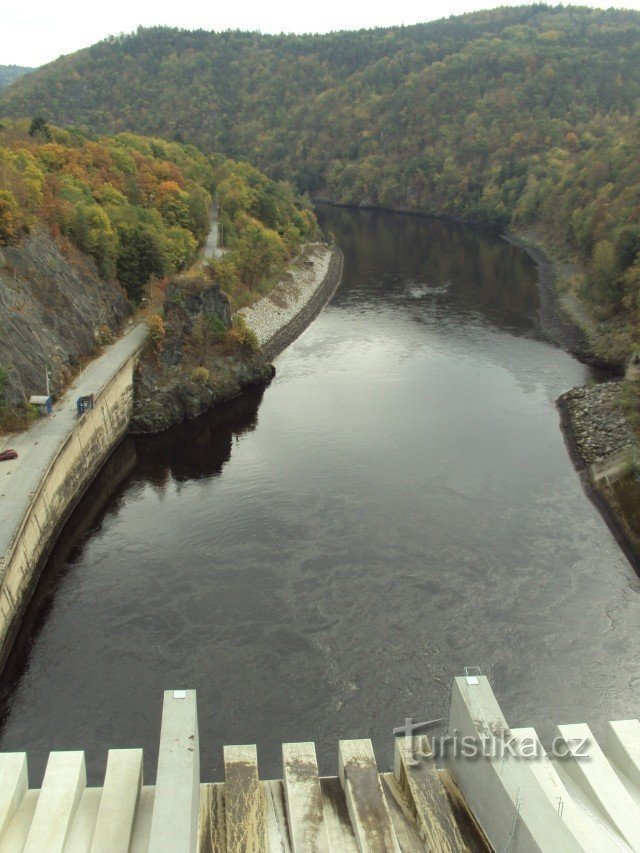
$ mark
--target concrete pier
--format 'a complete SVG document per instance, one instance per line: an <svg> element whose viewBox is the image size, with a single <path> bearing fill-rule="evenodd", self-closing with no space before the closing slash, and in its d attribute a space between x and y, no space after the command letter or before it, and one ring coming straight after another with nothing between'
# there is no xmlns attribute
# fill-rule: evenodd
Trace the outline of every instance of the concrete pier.
<svg viewBox="0 0 640 853"><path fill-rule="evenodd" d="M69 853L73 851L92 853L273 853L359 853L461 853L541 851L545 853L640 851L640 721L630 720L609 723L601 747L586 724L559 725L552 752L545 751L532 728L510 729L485 676L467 676L454 679L446 751L440 755L438 768L425 737L397 737L394 772L379 771L370 740L344 740L337 743L338 776L320 777L313 742L284 744L282 780L261 780L256 746L245 744L224 747L224 782L201 783L199 771L198 722L195 690L175 690L165 692L156 785L143 785L141 749L110 750L103 788L87 788L83 752L51 752L41 790L28 788L26 755L18 753L0 755L0 853Z"/></svg>
<svg viewBox="0 0 640 853"><path fill-rule="evenodd" d="M103 788L86 788L83 752L52 753L41 791L27 788L27 757L22 754L0 754L0 853L72 851L91 853L210 853L271 853L314 853L370 851L374 853L434 850L443 851L486 850L475 836L465 840L458 828L444 785L430 757L416 768L403 751L398 752L395 773L379 772L370 740L350 740L337 743L338 777L319 777L313 742L284 744L282 780L261 780L257 752L253 744L224 747L224 783L200 783L199 773L198 727L195 690L173 690L165 692L156 785L143 785L141 750L110 750Z"/></svg>

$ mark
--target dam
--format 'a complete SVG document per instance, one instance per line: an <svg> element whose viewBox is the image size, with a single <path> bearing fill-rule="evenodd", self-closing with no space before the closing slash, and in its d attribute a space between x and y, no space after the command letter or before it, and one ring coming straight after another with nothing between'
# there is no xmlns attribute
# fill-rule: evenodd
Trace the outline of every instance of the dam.
<svg viewBox="0 0 640 853"><path fill-rule="evenodd" d="M164 695L156 784L145 785L141 749L110 749L102 787L87 787L83 751L52 752L40 790L28 788L26 754L0 754L0 850L27 853L86 851L93 853L305 853L358 852L365 853L463 853L467 851L611 852L640 850L640 720L611 721L601 748L586 724L558 725L552 757L545 752L533 728L509 728L486 677L475 673L453 679L445 750L438 770L428 736L415 734L427 724L408 725L405 734L395 739L393 772L380 772L370 739L341 740L338 745L338 774L320 778L313 742L282 744L282 779L261 779L255 745L245 744L224 747L224 782L208 783L201 781L197 698L194 690L167 690Z"/></svg>

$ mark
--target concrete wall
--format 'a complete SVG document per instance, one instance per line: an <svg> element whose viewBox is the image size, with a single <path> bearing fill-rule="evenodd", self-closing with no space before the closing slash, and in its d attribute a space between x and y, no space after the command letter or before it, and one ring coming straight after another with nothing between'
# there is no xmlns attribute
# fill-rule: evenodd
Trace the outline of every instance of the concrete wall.
<svg viewBox="0 0 640 853"><path fill-rule="evenodd" d="M513 737L486 677L455 678L452 687L448 734L459 749L450 749L446 759L446 764L468 806L494 849L498 851L508 850L512 853L579 853L582 849L539 784L526 760L502 748L502 744L511 742ZM481 753L472 757L463 753L467 737L470 748L480 743L484 745Z"/></svg>
<svg viewBox="0 0 640 853"><path fill-rule="evenodd" d="M38 580L44 562L61 528L115 446L127 431L133 404L133 371L138 355L137 351L120 368L96 398L94 409L84 414L50 463L13 538L10 548L1 566L0 587L0 667L4 664L19 626L22 615Z"/></svg>

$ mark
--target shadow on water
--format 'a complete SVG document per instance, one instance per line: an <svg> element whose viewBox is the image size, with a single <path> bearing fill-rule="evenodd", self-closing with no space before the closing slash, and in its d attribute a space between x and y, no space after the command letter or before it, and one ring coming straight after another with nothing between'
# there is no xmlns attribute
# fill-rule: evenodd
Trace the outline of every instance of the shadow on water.
<svg viewBox="0 0 640 853"><path fill-rule="evenodd" d="M170 478L178 482L207 479L218 476L231 457L234 442L240 437L256 429L258 425L258 411L265 391L264 387L254 387L248 389L238 398L198 418L172 428L160 434L136 437L136 449L138 461L137 477L142 481L149 481L161 487Z"/></svg>
<svg viewBox="0 0 640 853"><path fill-rule="evenodd" d="M51 552L23 619L21 628L3 673L3 688L0 692L0 737L11 708L14 693L28 669L33 646L50 617L59 588L77 564L82 563L85 547L91 538L99 535L106 520L120 512L126 496L140 484L150 483L161 492L171 480L178 482L208 479L219 476L231 456L234 442L241 436L256 429L258 422L258 412L264 392L264 387L255 387L246 390L239 398L221 406L204 415L158 435L127 437L117 446L64 526ZM42 776L44 765L37 759L30 762L31 784Z"/></svg>

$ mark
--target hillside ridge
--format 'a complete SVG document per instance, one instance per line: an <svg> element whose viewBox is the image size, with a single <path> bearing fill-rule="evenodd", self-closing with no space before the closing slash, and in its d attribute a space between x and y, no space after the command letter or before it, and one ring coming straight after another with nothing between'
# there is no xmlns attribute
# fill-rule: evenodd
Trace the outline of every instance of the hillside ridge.
<svg viewBox="0 0 640 853"><path fill-rule="evenodd" d="M290 180L298 190L336 202L447 215L518 232L534 228L544 243L568 256L576 271L566 283L608 327L602 348L610 359L623 361L638 344L640 289L640 167L636 153L640 142L640 14L632 11L537 4L478 12L424 24L318 35L265 35L232 31L217 33L156 27L114 37L52 63L20 79L0 94L0 114L30 116L42 112L46 117L110 133L131 129L183 141L251 162L275 180Z"/></svg>

